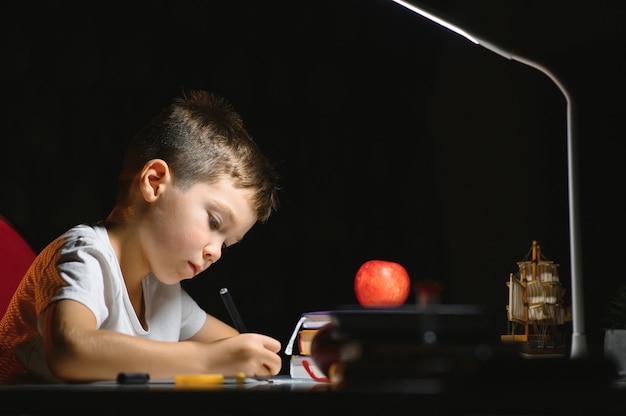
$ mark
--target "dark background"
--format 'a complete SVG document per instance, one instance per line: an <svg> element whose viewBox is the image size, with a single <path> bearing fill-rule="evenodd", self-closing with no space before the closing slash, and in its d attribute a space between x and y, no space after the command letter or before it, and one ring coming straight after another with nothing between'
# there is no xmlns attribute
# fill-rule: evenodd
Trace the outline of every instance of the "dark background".
<svg viewBox="0 0 626 416"><path fill-rule="evenodd" d="M204 88L228 98L242 115L249 131L277 164L282 180L281 208L266 225L254 227L246 239L207 272L184 285L209 313L229 319L217 290L228 285L249 329L275 336L285 344L300 313L356 303L352 282L358 266L370 258L398 261L406 267L413 281L434 279L443 283L443 303L483 304L502 312L502 333L506 332L507 279L537 239L545 256L560 264L561 281L571 294L566 147L566 98L546 75L521 63L507 60L387 0L255 1L167 1L65 3L60 1L7 3L0 6L3 96L0 153L0 213L10 218L37 251L74 224L102 219L112 206L122 154L132 135L184 88ZM626 207L622 153L626 57L625 8L621 2L520 1L452 0L425 2L476 34L549 67L568 87L577 108L576 126L580 144L579 179L585 324L591 355L602 354L602 318L609 298L625 280L622 271Z"/></svg>

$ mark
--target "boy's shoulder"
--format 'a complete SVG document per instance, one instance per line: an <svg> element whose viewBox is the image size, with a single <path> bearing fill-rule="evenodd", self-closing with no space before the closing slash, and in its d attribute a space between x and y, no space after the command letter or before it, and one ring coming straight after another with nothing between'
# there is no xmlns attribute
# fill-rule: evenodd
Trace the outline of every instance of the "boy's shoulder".
<svg viewBox="0 0 626 416"><path fill-rule="evenodd" d="M95 223L93 224L78 224L69 229L56 239L53 244L60 248L65 250L73 248L102 247L110 247L110 244L105 226L101 223Z"/></svg>
<svg viewBox="0 0 626 416"><path fill-rule="evenodd" d="M74 226L66 231L61 237L66 239L87 238L101 238L103 233L106 234L106 229L102 223L98 223L90 224L83 223Z"/></svg>

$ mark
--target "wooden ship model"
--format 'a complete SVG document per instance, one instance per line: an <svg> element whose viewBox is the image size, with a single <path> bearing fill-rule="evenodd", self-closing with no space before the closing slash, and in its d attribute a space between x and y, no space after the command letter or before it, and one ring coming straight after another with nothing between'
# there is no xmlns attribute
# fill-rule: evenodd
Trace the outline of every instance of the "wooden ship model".
<svg viewBox="0 0 626 416"><path fill-rule="evenodd" d="M564 305L565 290L561 284L558 272L559 265L542 257L540 246L533 240L531 250L522 261L517 262L518 270L516 274L511 274L507 283L509 296L507 308L507 335L501 335L501 341L520 343L522 354L543 354L566 355L568 347L565 324L571 321L571 308Z"/></svg>

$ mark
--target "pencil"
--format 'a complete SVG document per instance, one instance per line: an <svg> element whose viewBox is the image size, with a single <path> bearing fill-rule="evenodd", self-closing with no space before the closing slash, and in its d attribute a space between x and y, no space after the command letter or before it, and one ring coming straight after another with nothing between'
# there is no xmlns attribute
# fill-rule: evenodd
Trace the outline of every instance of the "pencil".
<svg viewBox="0 0 626 416"><path fill-rule="evenodd" d="M247 330L236 307L228 289L225 288L220 289L220 294L235 326L235 327L240 333L247 332Z"/></svg>

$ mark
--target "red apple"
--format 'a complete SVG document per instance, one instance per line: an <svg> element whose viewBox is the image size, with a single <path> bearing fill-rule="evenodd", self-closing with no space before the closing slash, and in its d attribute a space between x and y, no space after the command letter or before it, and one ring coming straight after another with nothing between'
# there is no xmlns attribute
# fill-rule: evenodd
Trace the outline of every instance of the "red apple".
<svg viewBox="0 0 626 416"><path fill-rule="evenodd" d="M357 300L361 306L369 308L376 308L397 307L403 305L408 298L410 290L410 279L408 273L404 267L398 263L385 260L369 260L362 264L357 271L354 282L354 289Z"/></svg>

